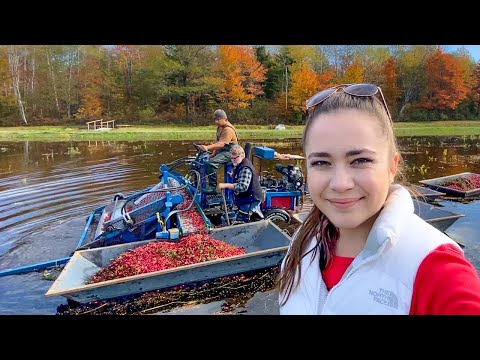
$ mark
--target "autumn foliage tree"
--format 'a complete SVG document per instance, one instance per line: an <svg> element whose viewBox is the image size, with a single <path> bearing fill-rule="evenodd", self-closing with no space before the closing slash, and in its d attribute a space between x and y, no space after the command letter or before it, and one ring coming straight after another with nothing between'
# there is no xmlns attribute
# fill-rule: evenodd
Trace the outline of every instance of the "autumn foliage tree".
<svg viewBox="0 0 480 360"><path fill-rule="evenodd" d="M476 63L476 64L472 74L471 85L472 85L471 90L472 97L477 107L477 114L480 114L480 61Z"/></svg>
<svg viewBox="0 0 480 360"><path fill-rule="evenodd" d="M118 66L123 76L124 86L124 95L127 102L131 100L133 93L133 77L135 65L139 63L142 58L142 54L137 46L129 45L117 45L112 48L112 55L114 59L114 63Z"/></svg>
<svg viewBox="0 0 480 360"><path fill-rule="evenodd" d="M395 119L409 121L435 119L480 119L480 67L465 48L447 54L440 45L266 45L259 46L195 45L0 45L0 125L38 125L67 123L79 119L93 119L98 118L145 122L150 121L196 124L208 121L214 108L223 107L229 110L233 119L248 119L252 123L298 123L304 115L305 100L320 90L341 83L371 82L380 86Z"/></svg>
<svg viewBox="0 0 480 360"><path fill-rule="evenodd" d="M381 87L386 101L389 107L391 112L394 108L400 95L400 91L397 85L397 79L396 62L394 58L389 58L383 62L382 67L382 84L379 84Z"/></svg>
<svg viewBox="0 0 480 360"><path fill-rule="evenodd" d="M102 78L103 78L99 64L94 58L87 58L79 72L79 78L80 88L79 92L80 98L80 106L75 116L76 118L91 119L97 119L102 116L104 108L102 98Z"/></svg>
<svg viewBox="0 0 480 360"><path fill-rule="evenodd" d="M332 80L334 76L334 71L329 70L319 75L314 72L307 64L301 64L292 71L291 78L290 103L292 108L297 111L306 111L306 100L319 91L332 85Z"/></svg>
<svg viewBox="0 0 480 360"><path fill-rule="evenodd" d="M217 64L220 75L219 82L219 86L220 90L219 97L221 101L226 103L229 109L237 109L247 107L254 98L264 94L263 85L265 81L267 69L256 59L253 49L247 46L237 46L221 45L218 49L219 56Z"/></svg>
<svg viewBox="0 0 480 360"><path fill-rule="evenodd" d="M364 81L364 71L365 71L362 65L358 62L355 62L351 64L346 68L344 76L342 78L341 83L363 83Z"/></svg>
<svg viewBox="0 0 480 360"><path fill-rule="evenodd" d="M318 91L320 84L319 77L309 68L307 64L303 64L296 69L292 71L291 76L291 86L289 95L290 101L290 105L293 110L300 111L305 111L305 103L308 98Z"/></svg>
<svg viewBox="0 0 480 360"><path fill-rule="evenodd" d="M421 98L419 102L418 107L429 109L438 109L442 110L449 109L455 109L462 100L466 97L468 89L465 84L465 80L462 68L456 61L455 57L445 53L440 49L426 59L426 69L425 73L426 79L426 84L425 93Z"/></svg>

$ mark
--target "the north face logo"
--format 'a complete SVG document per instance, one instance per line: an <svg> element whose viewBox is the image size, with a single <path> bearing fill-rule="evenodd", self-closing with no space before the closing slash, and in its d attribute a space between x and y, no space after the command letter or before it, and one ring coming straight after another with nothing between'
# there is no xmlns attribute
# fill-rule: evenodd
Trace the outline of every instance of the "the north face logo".
<svg viewBox="0 0 480 360"><path fill-rule="evenodd" d="M369 290L369 294L373 296L373 300L380 303L393 308L398 309L398 299L396 295L396 294L391 291L381 288L377 291Z"/></svg>

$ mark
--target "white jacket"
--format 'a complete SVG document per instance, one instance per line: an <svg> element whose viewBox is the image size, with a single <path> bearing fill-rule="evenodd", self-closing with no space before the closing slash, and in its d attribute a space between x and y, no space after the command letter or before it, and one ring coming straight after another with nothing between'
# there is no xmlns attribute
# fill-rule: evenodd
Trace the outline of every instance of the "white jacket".
<svg viewBox="0 0 480 360"><path fill-rule="evenodd" d="M312 262L313 252L304 257L301 264L302 270L301 282L292 292L286 304L280 307L280 314L409 314L415 277L419 266L425 257L434 249L443 244L455 244L461 252L462 250L455 242L443 233L426 222L414 213L414 206L409 192L400 185L396 184L391 186L390 193L384 207L373 225L364 248L347 269L338 284L328 291L323 281L319 265L318 250ZM311 250L316 244L316 240L312 239L307 249ZM282 293L278 300L282 301Z"/></svg>

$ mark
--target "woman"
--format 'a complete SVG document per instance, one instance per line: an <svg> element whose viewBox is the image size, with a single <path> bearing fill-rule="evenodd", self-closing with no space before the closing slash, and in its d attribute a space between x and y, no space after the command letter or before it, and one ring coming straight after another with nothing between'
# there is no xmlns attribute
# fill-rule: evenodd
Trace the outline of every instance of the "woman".
<svg viewBox="0 0 480 360"><path fill-rule="evenodd" d="M307 101L308 118L303 137L304 154L307 160L307 183L314 207L296 234L282 265L278 280L280 314L480 314L480 281L476 269L464 258L462 249L447 236L414 214L413 202L408 190L398 182L402 176L402 159L396 143L391 116L380 88L372 84L345 84L321 91Z"/></svg>

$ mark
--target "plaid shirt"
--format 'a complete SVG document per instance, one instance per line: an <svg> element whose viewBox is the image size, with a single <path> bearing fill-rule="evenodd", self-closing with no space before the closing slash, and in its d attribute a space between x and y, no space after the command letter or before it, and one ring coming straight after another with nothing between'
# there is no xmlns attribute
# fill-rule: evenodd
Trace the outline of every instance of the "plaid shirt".
<svg viewBox="0 0 480 360"><path fill-rule="evenodd" d="M238 182L234 184L234 193L236 194L241 193L247 191L247 190L249 186L253 175L251 170L247 167L243 167L240 171L238 177Z"/></svg>

